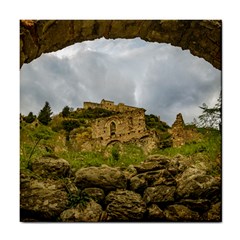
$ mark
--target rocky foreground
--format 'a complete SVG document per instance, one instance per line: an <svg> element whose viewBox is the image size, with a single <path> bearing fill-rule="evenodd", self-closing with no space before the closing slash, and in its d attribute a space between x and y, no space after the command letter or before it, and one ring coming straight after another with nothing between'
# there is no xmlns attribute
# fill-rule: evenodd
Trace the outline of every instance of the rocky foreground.
<svg viewBox="0 0 240 240"><path fill-rule="evenodd" d="M208 175L206 170L201 169L194 165L190 166L186 164L183 157L179 155L171 159L164 156L156 155L148 157L143 163L134 166L130 165L127 169L113 168L103 164L101 167L89 167L80 169L75 172L71 169L69 163L63 159L46 157L32 161L32 171L23 170L20 174L20 220L24 222L221 222L221 178Z"/></svg>

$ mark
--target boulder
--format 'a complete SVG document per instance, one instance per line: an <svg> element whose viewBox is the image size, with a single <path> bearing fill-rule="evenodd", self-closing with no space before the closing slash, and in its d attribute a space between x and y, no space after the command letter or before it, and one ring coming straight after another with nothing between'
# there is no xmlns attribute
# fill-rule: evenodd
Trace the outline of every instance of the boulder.
<svg viewBox="0 0 240 240"><path fill-rule="evenodd" d="M65 185L61 181L57 180L48 179L44 180L30 179L32 180L26 181L21 183L20 194L20 215L21 221L27 221L23 219L33 218L39 221L55 221L61 212L67 208L68 204L68 194L65 189Z"/></svg>
<svg viewBox="0 0 240 240"><path fill-rule="evenodd" d="M143 198L146 203L160 203L173 202L174 200L174 196L176 189L176 187L174 186L158 185L160 186L150 187L146 188L146 189L144 192Z"/></svg>
<svg viewBox="0 0 240 240"><path fill-rule="evenodd" d="M155 204L153 204L148 207L148 212L147 219L151 221L163 221L165 220L165 216L163 211Z"/></svg>
<svg viewBox="0 0 240 240"><path fill-rule="evenodd" d="M85 206L79 205L75 208L68 209L62 212L60 216L61 221L66 222L98 222L100 219L102 213L102 209L101 205L100 205L93 200L91 200L85 204L87 205Z"/></svg>
<svg viewBox="0 0 240 240"><path fill-rule="evenodd" d="M102 211L102 213L99 219L99 222L107 222L108 220L108 215L106 211Z"/></svg>
<svg viewBox="0 0 240 240"><path fill-rule="evenodd" d="M75 184L68 178L65 178L65 185L66 189L69 194L74 194L72 195L76 194L75 195L79 193L79 191Z"/></svg>
<svg viewBox="0 0 240 240"><path fill-rule="evenodd" d="M178 172L178 173L182 173L189 167L187 161L188 163L188 158L180 154L175 155L171 160L170 165L170 167L172 167L177 168Z"/></svg>
<svg viewBox="0 0 240 240"><path fill-rule="evenodd" d="M183 205L174 204L169 206L164 210L164 214L166 218L167 221L180 222L190 222L199 221L201 220L199 215L198 213L191 210L185 206Z"/></svg>
<svg viewBox="0 0 240 240"><path fill-rule="evenodd" d="M209 200L205 199L198 199L194 200L190 199L183 199L178 203L187 207L191 210L196 211L200 213L203 213L209 210L211 206L211 202Z"/></svg>
<svg viewBox="0 0 240 240"><path fill-rule="evenodd" d="M70 168L70 166L69 162L65 160L60 158L47 157L43 157L35 160L31 163L32 171L36 174L43 177L48 177L52 176L59 177L64 177L68 176Z"/></svg>
<svg viewBox="0 0 240 240"><path fill-rule="evenodd" d="M146 205L142 198L140 194L127 190L116 190L118 191L113 191L108 194L105 199L106 205L107 205L106 210L106 211L108 215L108 221L138 221L142 220L146 211L147 210Z"/></svg>
<svg viewBox="0 0 240 240"><path fill-rule="evenodd" d="M102 188L105 191L109 191L117 189L126 189L127 187L127 180L125 176L122 171L118 170L118 169L106 166L101 166L103 167L91 167L79 169L76 173L75 182L78 188L82 189L92 187Z"/></svg>
<svg viewBox="0 0 240 240"><path fill-rule="evenodd" d="M213 222L220 222L222 218L222 215L221 202L217 202L219 203L214 204L208 212L207 215L207 220Z"/></svg>
<svg viewBox="0 0 240 240"><path fill-rule="evenodd" d="M165 185L176 185L176 183L175 179L169 171L165 169L161 169L163 170L150 171L143 173L137 175L130 179L130 189L137 192L142 193L146 187L151 186L155 186L164 184Z"/></svg>
<svg viewBox="0 0 240 240"><path fill-rule="evenodd" d="M98 203L102 203L105 198L105 194L103 190L99 188L85 188L82 192L82 194L86 195L90 198L97 202Z"/></svg>
<svg viewBox="0 0 240 240"><path fill-rule="evenodd" d="M219 178L216 178L210 175L207 175L205 171L194 168L188 168L177 180L177 193L180 198L197 199L207 199L213 201L211 202L216 202L220 200L221 198L221 182Z"/></svg>
<svg viewBox="0 0 240 240"><path fill-rule="evenodd" d="M133 165L129 165L123 172L123 173L127 179L128 180L129 180L136 175L137 175L137 171Z"/></svg>
<svg viewBox="0 0 240 240"><path fill-rule="evenodd" d="M145 175L138 174L140 175L135 176L130 179L130 190L134 191L138 193L143 193L146 188L148 187L148 183L144 176Z"/></svg>
<svg viewBox="0 0 240 240"><path fill-rule="evenodd" d="M164 168L164 165L160 164L156 161L157 162L153 161L148 161L150 162L144 162L138 165L135 165L134 167L137 171L138 173L142 173L150 171L159 170Z"/></svg>
<svg viewBox="0 0 240 240"><path fill-rule="evenodd" d="M166 166L164 167L168 166L168 165L171 160L171 159L165 156L157 154L152 155L148 156L146 160L144 161L147 162L153 162L158 163L159 166Z"/></svg>

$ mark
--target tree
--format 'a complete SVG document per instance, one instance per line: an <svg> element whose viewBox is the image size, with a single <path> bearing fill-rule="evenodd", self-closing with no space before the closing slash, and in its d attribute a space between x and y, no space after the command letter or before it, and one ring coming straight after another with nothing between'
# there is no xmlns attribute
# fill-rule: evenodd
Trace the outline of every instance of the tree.
<svg viewBox="0 0 240 240"><path fill-rule="evenodd" d="M78 120L74 119L65 119L67 120L63 120L62 123L64 129L67 133L66 138L67 141L69 141L70 132L75 128L78 128L80 125Z"/></svg>
<svg viewBox="0 0 240 240"><path fill-rule="evenodd" d="M29 113L27 117L24 117L25 122L30 123L31 123L36 119L36 115L33 115L33 112L29 112Z"/></svg>
<svg viewBox="0 0 240 240"><path fill-rule="evenodd" d="M51 108L48 102L45 102L45 106L43 108L40 112L38 116L38 119L42 124L47 125L48 125L48 124L51 120L52 119L51 116L52 115Z"/></svg>
<svg viewBox="0 0 240 240"><path fill-rule="evenodd" d="M222 124L222 92L220 92L220 95L217 101L217 102L213 108L210 108L206 105L208 104L203 103L201 107L200 107L203 111L202 115L199 116L199 121L198 125L201 127L206 127L215 128L221 130Z"/></svg>
<svg viewBox="0 0 240 240"><path fill-rule="evenodd" d="M62 116L64 117L68 117L70 114L70 108L67 106L65 106L62 111Z"/></svg>

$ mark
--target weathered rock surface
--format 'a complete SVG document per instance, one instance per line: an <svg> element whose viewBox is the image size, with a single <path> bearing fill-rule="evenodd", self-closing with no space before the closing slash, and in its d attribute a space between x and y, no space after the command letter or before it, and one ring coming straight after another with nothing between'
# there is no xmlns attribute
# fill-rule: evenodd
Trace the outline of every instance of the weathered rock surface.
<svg viewBox="0 0 240 240"><path fill-rule="evenodd" d="M217 68L221 69L221 20L20 20L20 64L27 63L38 57L43 53L56 51L75 43L99 38L103 37L107 39L125 38L127 39L139 37L144 40L151 42L166 43L170 43L174 46L178 46L184 49L189 49L193 55L203 58Z"/></svg>
<svg viewBox="0 0 240 240"><path fill-rule="evenodd" d="M175 204L176 205L172 205L168 206L166 210L164 210L164 214L166 218L167 221L175 221L173 222L181 221L185 221L189 222L194 221L199 221L201 220L199 214L196 212L190 210L190 209L183 205L179 205Z"/></svg>
<svg viewBox="0 0 240 240"><path fill-rule="evenodd" d="M178 114L177 114L175 122L173 124L170 133L171 131L172 137L171 135L172 145L174 147L179 147L186 144L187 142L192 141L197 141L200 137L201 136L197 131L196 127L192 126L186 126L185 124L181 113L180 113Z"/></svg>
<svg viewBox="0 0 240 240"><path fill-rule="evenodd" d="M221 202L217 202L219 203L214 204L208 212L207 217L207 221L217 222L221 221L221 210L222 212L221 206Z"/></svg>
<svg viewBox="0 0 240 240"><path fill-rule="evenodd" d="M165 166L156 161L147 161L139 165L136 165L134 166L138 173L143 173L145 172L157 170L164 169Z"/></svg>
<svg viewBox="0 0 240 240"><path fill-rule="evenodd" d="M129 180L136 175L137 175L137 171L133 165L129 165L123 172L127 180Z"/></svg>
<svg viewBox="0 0 240 240"><path fill-rule="evenodd" d="M151 171L140 174L137 175L130 179L130 189L140 193L142 193L145 188L149 186L155 186L163 184L166 185L176 185L176 183L175 178L171 175L169 171L165 169L163 169L161 170Z"/></svg>
<svg viewBox="0 0 240 240"><path fill-rule="evenodd" d="M76 174L75 182L77 186L81 189L92 187L102 188L103 190L108 191L118 189L126 189L127 187L127 180L123 172L115 168L107 167L108 166L104 167L95 167L83 168L77 171Z"/></svg>
<svg viewBox="0 0 240 240"><path fill-rule="evenodd" d="M219 179L212 177L214 176L207 175L205 171L194 168L188 168L177 180L177 194L178 194L180 198L201 199L205 199L217 201L221 198L221 183Z"/></svg>
<svg viewBox="0 0 240 240"><path fill-rule="evenodd" d="M43 157L33 161L31 165L32 167L33 172L37 174L38 175L47 177L51 176L60 177L65 177L69 174L70 166L69 162L64 159L58 158L47 157Z"/></svg>
<svg viewBox="0 0 240 240"><path fill-rule="evenodd" d="M40 221L50 221L55 219L61 212L67 208L68 202L68 195L65 189L64 184L60 181L48 179L42 180L32 179L34 180L24 181L21 183L20 196L20 200L21 218L23 222L25 218L35 218Z"/></svg>
<svg viewBox="0 0 240 240"><path fill-rule="evenodd" d="M106 197L105 201L107 205L106 211L108 214L108 221L139 221L143 218L146 211L147 210L146 205L141 196L141 195L131 191L127 190L118 190L116 191L110 192Z"/></svg>
<svg viewBox="0 0 240 240"><path fill-rule="evenodd" d="M165 216L163 211L155 204L152 204L152 205L148 207L148 214L147 219L151 221L163 221L165 220Z"/></svg>
<svg viewBox="0 0 240 240"><path fill-rule="evenodd" d="M148 156L146 160L144 161L147 162L153 162L158 163L161 167L161 165L165 166L169 163L171 159L168 157L162 155L156 154L154 155L152 155Z"/></svg>
<svg viewBox="0 0 240 240"><path fill-rule="evenodd" d="M102 203L103 202L105 198L105 194L103 190L100 188L85 188L82 192L82 194L84 194L91 198L98 203Z"/></svg>
<svg viewBox="0 0 240 240"><path fill-rule="evenodd" d="M211 202L209 200L205 199L199 199L195 200L191 199L183 199L178 203L187 207L191 210L199 212L203 212L201 213L208 211L211 205Z"/></svg>
<svg viewBox="0 0 240 240"><path fill-rule="evenodd" d="M157 221L192 222L196 221L217 222L221 221L221 181L220 177L214 177L208 174L205 168L198 168L197 165L190 165L180 155L171 159L158 155L154 155L136 167L132 166L124 170L120 168L114 168L107 166L83 168L77 171L75 177L69 176L64 178L66 170L51 170L56 174L47 176L48 169L54 169L48 160L42 165L39 163L34 165L34 172L29 170L21 171L20 178L20 195L21 221L29 222L38 221L90 222L128 221L133 222L146 221ZM68 169L67 165L63 164L63 169Z"/></svg>
<svg viewBox="0 0 240 240"><path fill-rule="evenodd" d="M60 216L61 221L66 222L98 222L100 219L102 212L102 208L99 204L92 200L90 200L87 204L86 202L86 206L79 205L75 208L68 209L62 212Z"/></svg>
<svg viewBox="0 0 240 240"><path fill-rule="evenodd" d="M144 193L143 198L146 203L159 203L174 202L174 195L177 187L173 186L159 185L161 186L149 187L144 191Z"/></svg>

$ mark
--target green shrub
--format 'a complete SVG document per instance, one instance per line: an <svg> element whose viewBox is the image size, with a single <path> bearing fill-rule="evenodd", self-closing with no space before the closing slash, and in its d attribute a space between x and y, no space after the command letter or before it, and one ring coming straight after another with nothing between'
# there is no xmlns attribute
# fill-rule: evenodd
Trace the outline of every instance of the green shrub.
<svg viewBox="0 0 240 240"><path fill-rule="evenodd" d="M68 197L69 203L69 207L72 208L76 207L77 205L82 208L84 208L87 204L89 202L90 198L87 194L88 193L82 192L79 190L78 192L74 194L74 193L69 192Z"/></svg>
<svg viewBox="0 0 240 240"><path fill-rule="evenodd" d="M116 146L113 146L111 153L114 161L118 161L120 157L119 150Z"/></svg>

